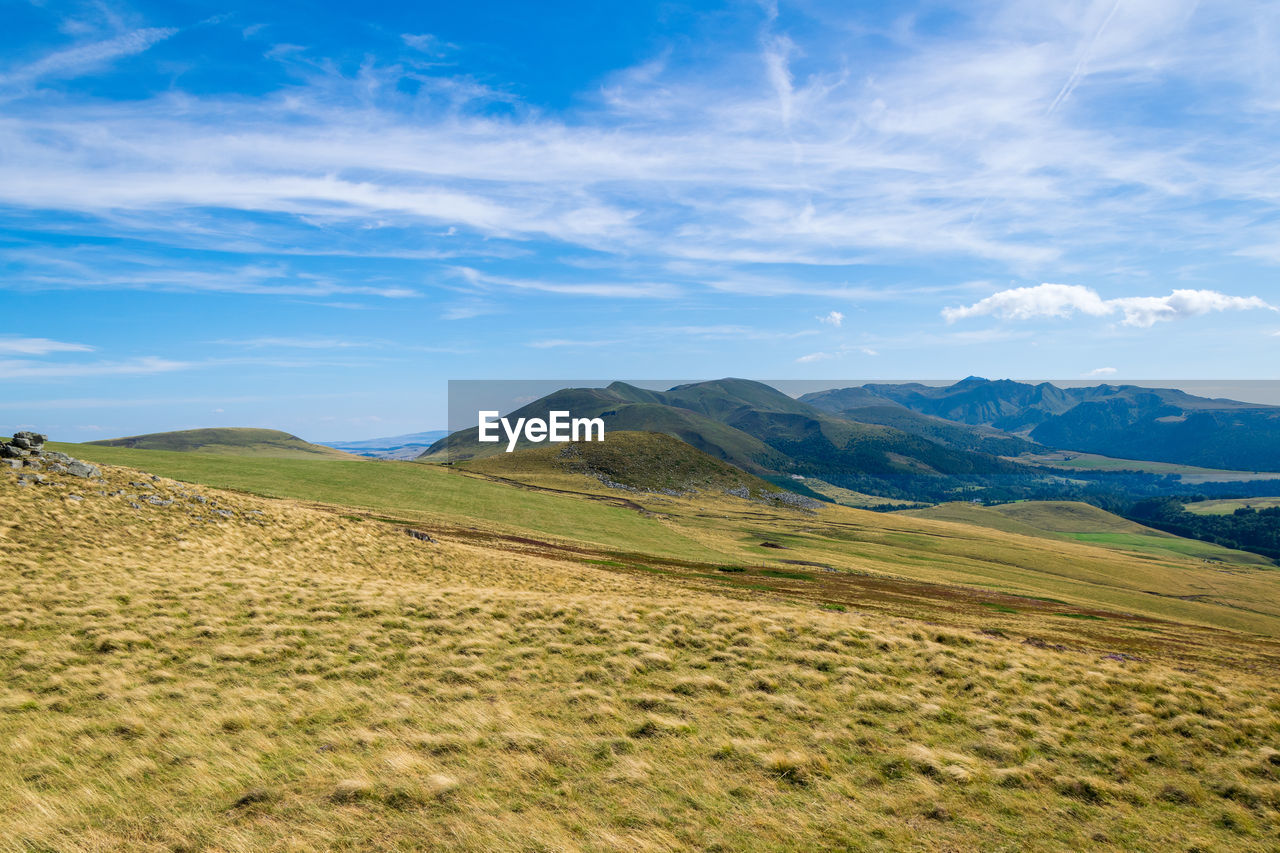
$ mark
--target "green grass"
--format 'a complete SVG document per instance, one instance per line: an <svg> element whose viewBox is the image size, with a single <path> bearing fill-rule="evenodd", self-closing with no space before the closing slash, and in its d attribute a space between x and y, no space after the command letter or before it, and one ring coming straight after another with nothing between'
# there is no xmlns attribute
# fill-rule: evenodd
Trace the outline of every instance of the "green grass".
<svg viewBox="0 0 1280 853"><path fill-rule="evenodd" d="M1170 552L1203 559L1250 564L1262 567L1271 565L1271 561L1264 557L1221 547L1211 543L1171 536L1128 533L1070 533L1066 535L1078 541L1126 549L1150 552Z"/></svg>
<svg viewBox="0 0 1280 853"><path fill-rule="evenodd" d="M286 498L367 509L410 521L426 517L458 523L481 521L516 531L530 531L627 550L707 559L724 557L633 511L590 500L526 490L463 475L440 466L388 461L249 458L88 445L50 444L51 448L94 462L135 467L175 479L271 497Z"/></svg>
<svg viewBox="0 0 1280 853"><path fill-rule="evenodd" d="M1115 458L1094 454L1071 451L1055 451L1048 453L1019 456L1017 461L1061 468L1094 471L1137 471L1162 475L1177 474L1185 483L1224 482L1243 482L1274 479L1280 480L1280 473L1270 472L1254 472L1206 468L1172 463Z"/></svg>
<svg viewBox="0 0 1280 853"><path fill-rule="evenodd" d="M1186 503L1183 508L1188 512L1204 515L1224 515L1233 513L1236 509L1245 508L1261 509L1272 508L1280 506L1280 497L1250 497L1252 498L1210 500Z"/></svg>

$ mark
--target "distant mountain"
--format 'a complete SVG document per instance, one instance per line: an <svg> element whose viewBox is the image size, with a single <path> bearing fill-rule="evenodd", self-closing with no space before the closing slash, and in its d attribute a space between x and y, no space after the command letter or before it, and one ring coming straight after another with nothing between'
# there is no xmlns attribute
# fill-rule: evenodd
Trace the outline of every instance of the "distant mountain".
<svg viewBox="0 0 1280 853"><path fill-rule="evenodd" d="M352 458L349 454L337 449L310 443L288 433L276 430L249 428L209 428L156 433L87 442L92 445L125 447L137 449L203 453L207 454L288 458Z"/></svg>
<svg viewBox="0 0 1280 853"><path fill-rule="evenodd" d="M1117 457L1237 470L1274 470L1280 466L1280 407L1194 396L1179 390L1108 384L1079 388L1060 388L1049 383L1033 384L971 377L950 386L928 386L920 384L870 384L857 388L820 392L824 400L850 400L870 409L872 396L921 414L967 425L1009 431L1045 446ZM882 412L881 418L909 430L909 419ZM856 407L841 409L846 416L858 418ZM943 432L935 438L948 441Z"/></svg>
<svg viewBox="0 0 1280 853"><path fill-rule="evenodd" d="M1046 450L1042 445L989 426L964 424L917 412L901 404L877 395L863 388L846 388L809 394L800 397L800 401L852 421L889 426L907 433L925 438L951 448L1002 456L1015 456Z"/></svg>
<svg viewBox="0 0 1280 853"><path fill-rule="evenodd" d="M396 436L355 441L322 441L318 444L359 455L377 458L406 460L418 457L434 443L448 434L448 430L434 430Z"/></svg>
<svg viewBox="0 0 1280 853"><path fill-rule="evenodd" d="M860 489L879 488L900 494L902 481L925 477L936 490L960 486L955 478L1025 474L1026 468L988 454L958 449L887 426L853 422L794 399L762 383L734 378L677 386L661 393L618 382L606 388L563 389L512 412L509 418L547 417L549 410L569 410L574 417L601 417L608 432L627 430L670 434L714 457L793 490L808 492L790 475L813 476L843 487ZM475 427L439 440L423 458L438 461L488 457L505 452L505 444L481 444ZM538 446L522 441L517 447Z"/></svg>

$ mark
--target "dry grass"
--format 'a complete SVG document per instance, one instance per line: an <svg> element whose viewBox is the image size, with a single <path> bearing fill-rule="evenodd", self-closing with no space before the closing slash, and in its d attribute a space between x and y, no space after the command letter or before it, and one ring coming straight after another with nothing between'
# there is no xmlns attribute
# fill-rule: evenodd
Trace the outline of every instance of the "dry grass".
<svg viewBox="0 0 1280 853"><path fill-rule="evenodd" d="M392 525L351 520L281 502L201 490L227 517L191 500L192 488L165 480L151 485L170 507L137 501L139 474L115 468L104 485L17 488L12 477L0 478L0 850L245 851L335 849L563 850L987 849L1271 850L1280 845L1280 691L1271 676L1202 661L1195 668L1029 646L974 630L761 597L742 590L702 591L673 579L449 541L423 544Z"/></svg>

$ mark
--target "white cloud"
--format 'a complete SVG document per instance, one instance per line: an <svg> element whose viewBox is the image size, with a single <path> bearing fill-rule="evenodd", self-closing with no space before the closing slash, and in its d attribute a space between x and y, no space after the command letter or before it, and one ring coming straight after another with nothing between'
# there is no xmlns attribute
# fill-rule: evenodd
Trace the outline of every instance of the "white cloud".
<svg viewBox="0 0 1280 853"><path fill-rule="evenodd" d="M819 316L816 318L820 323L837 327L841 326L844 318L844 314L838 311L832 310L826 315Z"/></svg>
<svg viewBox="0 0 1280 853"><path fill-rule="evenodd" d="M564 339L546 339L528 343L529 347L537 349L569 348L586 347L598 347L619 343L615 340Z"/></svg>
<svg viewBox="0 0 1280 853"><path fill-rule="evenodd" d="M0 374L9 379L32 379L65 378L124 375L147 375L191 369L197 364L154 357L144 357L131 360L82 363L55 363L14 360L0 360Z"/></svg>
<svg viewBox="0 0 1280 853"><path fill-rule="evenodd" d="M0 355L42 355L58 352L86 352L93 351L93 347L84 344L64 342L43 338L32 338L0 337Z"/></svg>
<svg viewBox="0 0 1280 853"><path fill-rule="evenodd" d="M1101 367L1088 371L1082 375L1086 377L1095 377L1110 376L1117 373L1117 369L1113 367Z"/></svg>
<svg viewBox="0 0 1280 853"><path fill-rule="evenodd" d="M212 342L217 344L255 349L260 348L340 349L374 346L374 344L357 342L331 338L269 337L260 337L251 339L235 340L220 340Z"/></svg>
<svg viewBox="0 0 1280 853"><path fill-rule="evenodd" d="M0 77L0 87L13 88L48 78L61 78L77 76L119 58L144 52L155 44L175 34L178 30L170 28L151 28L132 31L106 40L87 43L55 52Z"/></svg>
<svg viewBox="0 0 1280 853"><path fill-rule="evenodd" d="M827 352L814 352L797 358L795 361L798 363L808 363L835 358L835 354Z"/></svg>
<svg viewBox="0 0 1280 853"><path fill-rule="evenodd" d="M1229 310L1277 309L1260 298L1231 296L1216 291L1180 289L1161 297L1127 297L1104 299L1093 289L1084 286L1044 283L1037 286L1014 288L998 292L968 306L944 308L941 314L948 323L979 316L993 316L999 319L1022 320L1041 318L1067 318L1079 313L1096 318L1121 313L1123 325L1147 328L1158 322Z"/></svg>

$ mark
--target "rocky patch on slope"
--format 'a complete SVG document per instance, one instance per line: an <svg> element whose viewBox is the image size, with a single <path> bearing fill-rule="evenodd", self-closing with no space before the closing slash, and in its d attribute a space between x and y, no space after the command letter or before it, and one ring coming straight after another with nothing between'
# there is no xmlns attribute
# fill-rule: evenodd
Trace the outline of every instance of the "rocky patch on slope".
<svg viewBox="0 0 1280 853"><path fill-rule="evenodd" d="M14 434L9 442L0 441L0 470L18 470L20 482L44 482L44 473L55 474L66 474L81 478L101 478L101 471L97 466L74 458L62 452L44 449L46 435L28 431L19 431Z"/></svg>

